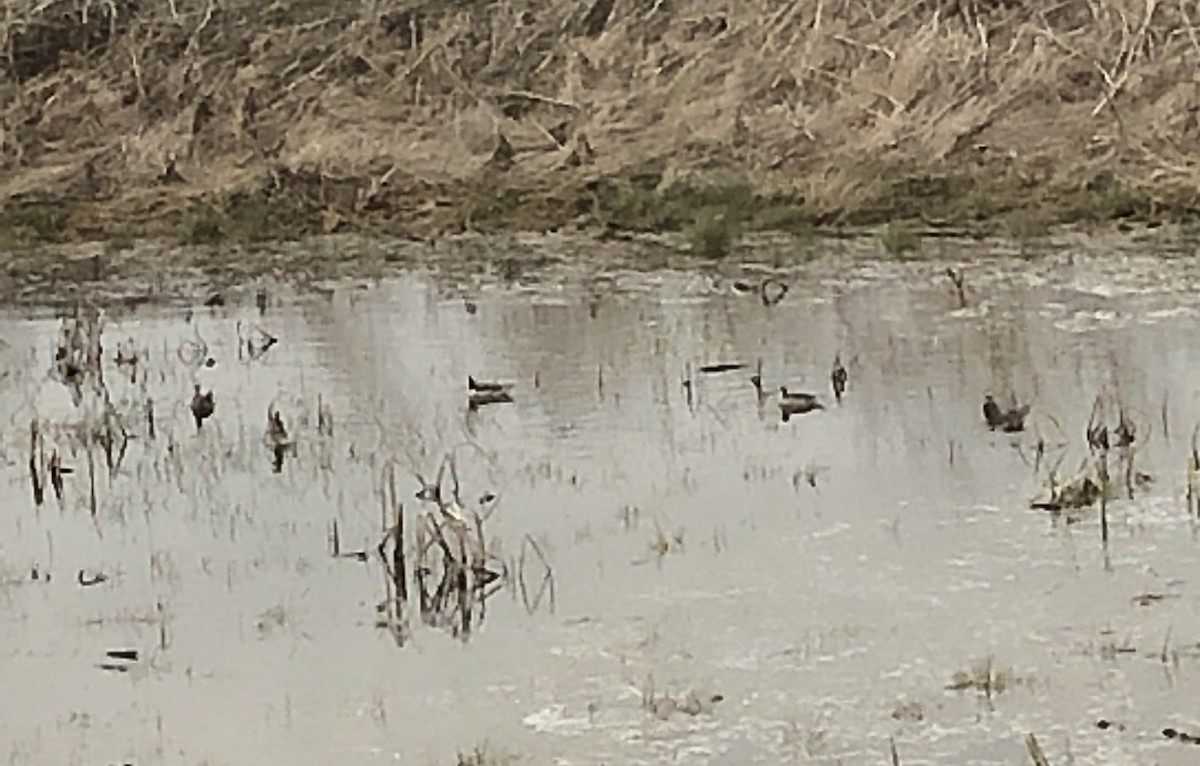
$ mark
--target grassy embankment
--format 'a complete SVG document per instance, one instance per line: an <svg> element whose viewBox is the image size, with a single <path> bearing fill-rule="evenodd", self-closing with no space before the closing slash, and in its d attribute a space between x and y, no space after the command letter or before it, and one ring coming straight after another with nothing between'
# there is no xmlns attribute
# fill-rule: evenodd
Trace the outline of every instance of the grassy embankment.
<svg viewBox="0 0 1200 766"><path fill-rule="evenodd" d="M911 246L910 228L951 227L1027 238L1060 223L1190 220L1200 207L1200 34L1185 2L1146 0L914 0L745 0L726 4L692 0L332 1L326 0L7 0L0 22L0 246L103 238L117 244L148 235L194 243L243 242L349 229L425 237L466 229L545 229L567 224L609 231L681 231L703 252L722 253L742 230L778 230L805 236L816 227L891 223L884 236L892 250Z"/></svg>

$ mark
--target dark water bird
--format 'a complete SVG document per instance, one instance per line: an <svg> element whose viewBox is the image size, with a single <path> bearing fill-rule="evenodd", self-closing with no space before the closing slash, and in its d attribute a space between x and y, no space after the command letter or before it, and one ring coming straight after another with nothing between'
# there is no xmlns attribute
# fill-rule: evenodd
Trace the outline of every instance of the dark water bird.
<svg viewBox="0 0 1200 766"><path fill-rule="evenodd" d="M788 422L792 416L809 413L818 410L823 410L824 406L813 393L789 392L787 388L781 386L779 405L783 422Z"/></svg>
<svg viewBox="0 0 1200 766"><path fill-rule="evenodd" d="M492 404L509 403L513 401L510 391L511 384L495 382L482 382L477 380L472 376L468 376L468 402L470 411L475 411L480 407Z"/></svg>
<svg viewBox="0 0 1200 766"><path fill-rule="evenodd" d="M1125 448L1131 446L1136 440L1136 427L1123 410L1119 414L1119 423L1115 431L1116 448Z"/></svg>
<svg viewBox="0 0 1200 766"><path fill-rule="evenodd" d="M805 405L821 407L816 395L811 393L790 391L784 386L780 386L780 398L782 402L798 405Z"/></svg>
<svg viewBox="0 0 1200 766"><path fill-rule="evenodd" d="M996 403L991 394L985 396L983 408L983 414L988 427L992 430L999 429L1009 434L1024 431L1024 422L1030 411L1030 405L1024 405L1005 410Z"/></svg>
<svg viewBox="0 0 1200 766"><path fill-rule="evenodd" d="M471 393L468 398L469 409L474 411L483 406L494 404L509 403L513 402L511 395L505 390L497 391L484 391Z"/></svg>
<svg viewBox="0 0 1200 766"><path fill-rule="evenodd" d="M281 415L272 405L268 410L266 438L272 454L272 469L274 473L281 473L285 457L288 451L292 447L287 430Z"/></svg>
<svg viewBox="0 0 1200 766"><path fill-rule="evenodd" d="M840 359L840 355L835 355L831 375L831 382L836 401L840 404L848 382L848 374Z"/></svg>
<svg viewBox="0 0 1200 766"><path fill-rule="evenodd" d="M476 380L473 376L468 376L468 390L472 393L497 392L506 392L511 388L511 384L507 384L496 382L484 382Z"/></svg>
<svg viewBox="0 0 1200 766"><path fill-rule="evenodd" d="M201 393L201 388L199 384L195 384L193 396L190 407L198 430L202 427L202 422L213 415L215 410L215 399L212 391L205 393Z"/></svg>

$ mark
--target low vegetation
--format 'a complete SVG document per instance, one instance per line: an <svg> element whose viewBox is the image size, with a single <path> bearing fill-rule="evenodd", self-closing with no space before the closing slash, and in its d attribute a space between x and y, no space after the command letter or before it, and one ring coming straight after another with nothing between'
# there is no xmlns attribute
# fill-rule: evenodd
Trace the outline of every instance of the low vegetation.
<svg viewBox="0 0 1200 766"><path fill-rule="evenodd" d="M1192 5L1151 0L1068 0L1048 6L1028 0L916 0L912 3L758 0L723 6L692 0L488 1L170 0L146 4L125 0L9 0L0 29L0 245L9 247L74 240L160 236L190 243L244 242L347 230L430 237L451 231L583 227L599 232L675 231L706 256L727 254L745 231L767 229L805 237L821 226L886 226L880 240L893 253L918 249L918 229L945 226L1033 238L1060 224L1192 219L1197 212L1200 97L1193 76L1200 64L1200 15Z"/></svg>

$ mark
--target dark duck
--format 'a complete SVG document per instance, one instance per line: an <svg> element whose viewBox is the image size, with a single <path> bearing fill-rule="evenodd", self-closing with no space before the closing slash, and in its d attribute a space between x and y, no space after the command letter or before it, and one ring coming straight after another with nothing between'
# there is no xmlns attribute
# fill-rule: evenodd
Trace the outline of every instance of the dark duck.
<svg viewBox="0 0 1200 766"><path fill-rule="evenodd" d="M1025 420L1030 410L1030 405L1023 405L1006 410L996 403L992 395L985 395L985 400L983 406L983 414L988 427L993 431L998 429L1009 434L1023 431Z"/></svg>
<svg viewBox="0 0 1200 766"><path fill-rule="evenodd" d="M201 393L201 386L195 383L194 392L190 407L198 430L201 428L204 421L213 415L215 408L215 402L213 393L211 390L206 393Z"/></svg>

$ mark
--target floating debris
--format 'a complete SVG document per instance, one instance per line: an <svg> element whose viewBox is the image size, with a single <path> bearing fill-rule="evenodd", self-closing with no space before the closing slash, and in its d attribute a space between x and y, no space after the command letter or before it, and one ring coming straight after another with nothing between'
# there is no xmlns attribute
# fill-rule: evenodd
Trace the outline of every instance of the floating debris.
<svg viewBox="0 0 1200 766"><path fill-rule="evenodd" d="M761 284L759 290L760 298L763 305L768 307L775 306L783 300L789 289L788 284L776 278L767 278Z"/></svg>
<svg viewBox="0 0 1200 766"><path fill-rule="evenodd" d="M103 573L88 574L85 570L80 569L77 574L77 582L84 587L89 587L101 584L109 580L109 577Z"/></svg>
<svg viewBox="0 0 1200 766"><path fill-rule="evenodd" d="M716 363L699 366L699 372L707 374L715 374L745 369L748 365L744 363L729 362L731 363Z"/></svg>

